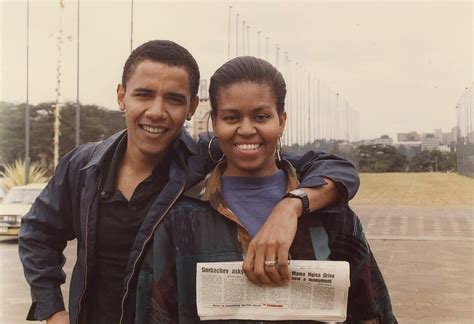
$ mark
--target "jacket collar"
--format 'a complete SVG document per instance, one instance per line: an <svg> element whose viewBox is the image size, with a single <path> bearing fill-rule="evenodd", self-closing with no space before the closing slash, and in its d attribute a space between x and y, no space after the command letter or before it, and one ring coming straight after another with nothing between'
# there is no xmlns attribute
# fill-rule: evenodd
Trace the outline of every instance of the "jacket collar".
<svg viewBox="0 0 474 324"><path fill-rule="evenodd" d="M177 141L175 142L179 145L182 146L188 150L192 155L197 155L198 153L198 146L196 142L188 132L184 129L183 129L178 137Z"/></svg>
<svg viewBox="0 0 474 324"><path fill-rule="evenodd" d="M216 210L219 205L226 206L222 193L221 177L226 169L227 165L225 160L218 163L212 172L210 173L205 185L203 197L203 200L208 201ZM286 190L290 191L296 188L299 184L295 169L293 167L287 160L283 159L279 164L279 168L283 170L287 174L288 181Z"/></svg>
<svg viewBox="0 0 474 324"><path fill-rule="evenodd" d="M223 197L222 190L221 177L225 170L227 165L226 161L219 162L210 174L205 185L203 197L202 199L209 202L212 207L221 214L239 225L243 230L243 227L238 218L228 207ZM296 188L299 184L295 170L289 162L283 159L279 164L279 168L285 171L288 179L286 191L290 191Z"/></svg>
<svg viewBox="0 0 474 324"><path fill-rule="evenodd" d="M105 159L117 146L122 139L126 136L128 130L123 130L118 132L111 136L107 139L103 141L98 143L89 162L81 169L86 169L95 166L101 167L104 165ZM171 144L173 149L174 149L178 152L182 153L180 149L185 148L189 153L193 155L197 155L198 151L197 144L187 131L183 129L178 136L178 138Z"/></svg>

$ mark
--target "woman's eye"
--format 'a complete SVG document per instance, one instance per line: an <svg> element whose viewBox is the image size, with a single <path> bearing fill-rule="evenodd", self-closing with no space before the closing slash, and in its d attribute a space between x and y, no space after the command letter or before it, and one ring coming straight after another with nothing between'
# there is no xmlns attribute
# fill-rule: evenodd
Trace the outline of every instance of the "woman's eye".
<svg viewBox="0 0 474 324"><path fill-rule="evenodd" d="M238 120L238 116L232 115L228 115L230 116L224 116L223 119L224 120L228 122L238 121L236 120Z"/></svg>

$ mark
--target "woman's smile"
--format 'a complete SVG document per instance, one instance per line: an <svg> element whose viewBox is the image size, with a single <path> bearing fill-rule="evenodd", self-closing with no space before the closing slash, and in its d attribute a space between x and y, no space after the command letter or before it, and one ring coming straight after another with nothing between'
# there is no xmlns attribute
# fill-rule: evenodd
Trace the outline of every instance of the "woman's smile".
<svg viewBox="0 0 474 324"><path fill-rule="evenodd" d="M234 144L234 149L236 152L236 158L244 159L249 160L253 160L257 158L262 152L262 144L260 143L249 144L245 143L241 143L237 144Z"/></svg>

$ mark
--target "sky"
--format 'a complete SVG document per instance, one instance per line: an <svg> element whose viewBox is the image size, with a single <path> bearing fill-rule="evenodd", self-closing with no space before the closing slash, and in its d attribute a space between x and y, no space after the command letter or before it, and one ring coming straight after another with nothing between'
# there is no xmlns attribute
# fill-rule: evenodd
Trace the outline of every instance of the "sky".
<svg viewBox="0 0 474 324"><path fill-rule="evenodd" d="M396 139L396 133L409 131L432 132L437 127L448 133L456 123L455 106L467 87L471 86L473 78L473 2L353 1L343 2L299 1L207 1L172 2L133 0L133 48L150 39L170 39L186 47L195 57L200 66L202 78L209 79L213 72L228 59L229 5L231 5L231 57L235 56L235 15L239 12L240 22L244 19L249 27L249 54L257 56L257 30L261 30L260 55L266 57L266 37L269 37L269 60L276 64L276 43L280 48L280 63L286 50L290 59L341 96L360 116L360 138L374 138L386 133ZM131 1L94 1L80 0L79 50L79 100L84 104L95 104L117 110L115 87L120 81L123 64L130 52L131 18ZM77 0L64 0L64 7L60 10L59 1L44 1L30 0L29 55L29 101L33 104L46 101L55 101L58 75L58 35L62 25L62 34L59 93L60 101L77 100ZM1 0L0 101L25 102L27 65L26 52L27 36L26 0ZM243 36L239 25L239 39Z"/></svg>

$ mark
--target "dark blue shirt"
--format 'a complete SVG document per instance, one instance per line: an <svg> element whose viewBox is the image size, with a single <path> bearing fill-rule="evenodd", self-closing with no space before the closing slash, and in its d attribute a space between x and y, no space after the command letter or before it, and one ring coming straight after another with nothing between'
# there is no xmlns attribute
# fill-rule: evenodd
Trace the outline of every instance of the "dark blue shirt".
<svg viewBox="0 0 474 324"><path fill-rule="evenodd" d="M264 223L274 207L282 198L286 191L287 179L286 173L282 170L278 170L274 175L263 177L251 177L223 176L221 177L223 197L227 205L238 218L250 235L254 237Z"/></svg>

